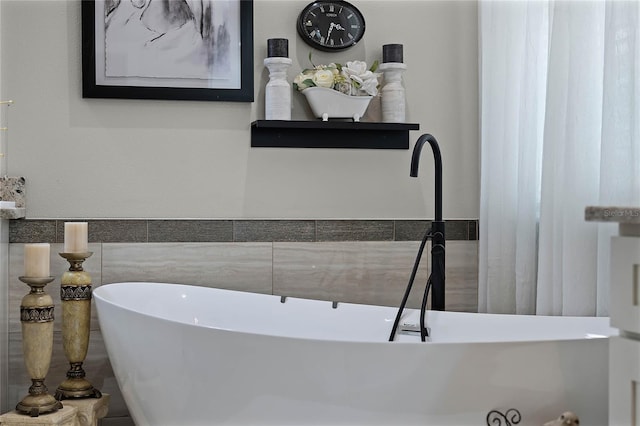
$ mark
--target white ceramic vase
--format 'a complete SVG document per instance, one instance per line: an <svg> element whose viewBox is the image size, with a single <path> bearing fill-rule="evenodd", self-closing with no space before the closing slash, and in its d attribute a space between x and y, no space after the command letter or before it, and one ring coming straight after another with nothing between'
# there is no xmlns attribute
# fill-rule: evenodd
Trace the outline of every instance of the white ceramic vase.
<svg viewBox="0 0 640 426"><path fill-rule="evenodd" d="M306 98L312 110L315 117L320 118L324 121L328 121L329 118L350 118L357 123L365 113L373 96L350 96L329 88L317 87L310 87L301 92Z"/></svg>

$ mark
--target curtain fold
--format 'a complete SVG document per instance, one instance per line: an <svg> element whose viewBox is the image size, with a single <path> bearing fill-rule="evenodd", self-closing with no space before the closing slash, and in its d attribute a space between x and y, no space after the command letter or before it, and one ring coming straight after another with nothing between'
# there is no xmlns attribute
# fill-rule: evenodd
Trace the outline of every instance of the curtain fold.
<svg viewBox="0 0 640 426"><path fill-rule="evenodd" d="M536 313L547 315L596 315L597 237L597 225L584 221L584 210L587 205L598 204L600 173L600 146L602 127L603 68L604 60L604 2L555 2L550 34L545 123L543 150L538 276Z"/></svg>
<svg viewBox="0 0 640 426"><path fill-rule="evenodd" d="M479 311L499 313L533 313L535 309L535 289L537 273L535 262L537 255L537 230L540 184L541 143L544 123L548 34L548 4L543 2L481 2L480 6L481 56L480 70L481 100L481 178L479 292Z"/></svg>
<svg viewBox="0 0 640 426"><path fill-rule="evenodd" d="M479 5L481 116L481 184L479 270L479 312L557 315L608 315L609 238L618 231L615 225L584 222L584 210L587 205L640 205L640 111L638 107L640 67L639 4L634 1L558 1L552 2L535 0L518 2L483 1Z"/></svg>

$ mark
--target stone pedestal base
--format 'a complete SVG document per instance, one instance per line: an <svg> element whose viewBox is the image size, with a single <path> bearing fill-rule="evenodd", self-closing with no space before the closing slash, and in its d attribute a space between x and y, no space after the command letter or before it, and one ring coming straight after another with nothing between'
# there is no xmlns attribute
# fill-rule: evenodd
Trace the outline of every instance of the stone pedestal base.
<svg viewBox="0 0 640 426"><path fill-rule="evenodd" d="M79 426L77 415L77 409L74 407L65 405L63 408L53 413L39 415L38 417L33 417L13 411L0 416L0 425L3 426Z"/></svg>
<svg viewBox="0 0 640 426"><path fill-rule="evenodd" d="M110 394L102 394L101 398L73 399L62 400L62 402L65 407L75 407L77 411L78 426L97 426L99 420L105 417L108 411L110 398Z"/></svg>
<svg viewBox="0 0 640 426"><path fill-rule="evenodd" d="M63 408L54 413L44 414L37 417L33 417L13 411L0 416L0 426L97 426L100 419L106 416L111 395L103 393L101 398L95 398L68 400L63 400Z"/></svg>

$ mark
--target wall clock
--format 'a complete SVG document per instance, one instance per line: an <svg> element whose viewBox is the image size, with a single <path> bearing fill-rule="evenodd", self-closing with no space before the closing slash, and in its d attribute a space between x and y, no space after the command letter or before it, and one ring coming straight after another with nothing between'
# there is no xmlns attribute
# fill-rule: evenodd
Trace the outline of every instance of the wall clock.
<svg viewBox="0 0 640 426"><path fill-rule="evenodd" d="M357 7L345 1L316 1L307 5L301 12L297 21L297 31L304 41L311 46L320 50L329 51L335 51L345 49L354 45L363 37L365 29L365 22L364 17Z"/></svg>

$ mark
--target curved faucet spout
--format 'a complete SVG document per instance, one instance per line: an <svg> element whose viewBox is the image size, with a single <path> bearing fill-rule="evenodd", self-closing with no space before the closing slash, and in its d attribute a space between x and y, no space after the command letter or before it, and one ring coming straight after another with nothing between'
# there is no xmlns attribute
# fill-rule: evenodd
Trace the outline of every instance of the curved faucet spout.
<svg viewBox="0 0 640 426"><path fill-rule="evenodd" d="M435 138L430 134L423 134L416 142L412 155L410 173L410 177L417 177L420 157L423 145L427 142L430 144L433 152L435 167L435 221L442 221L442 161L439 146Z"/></svg>

